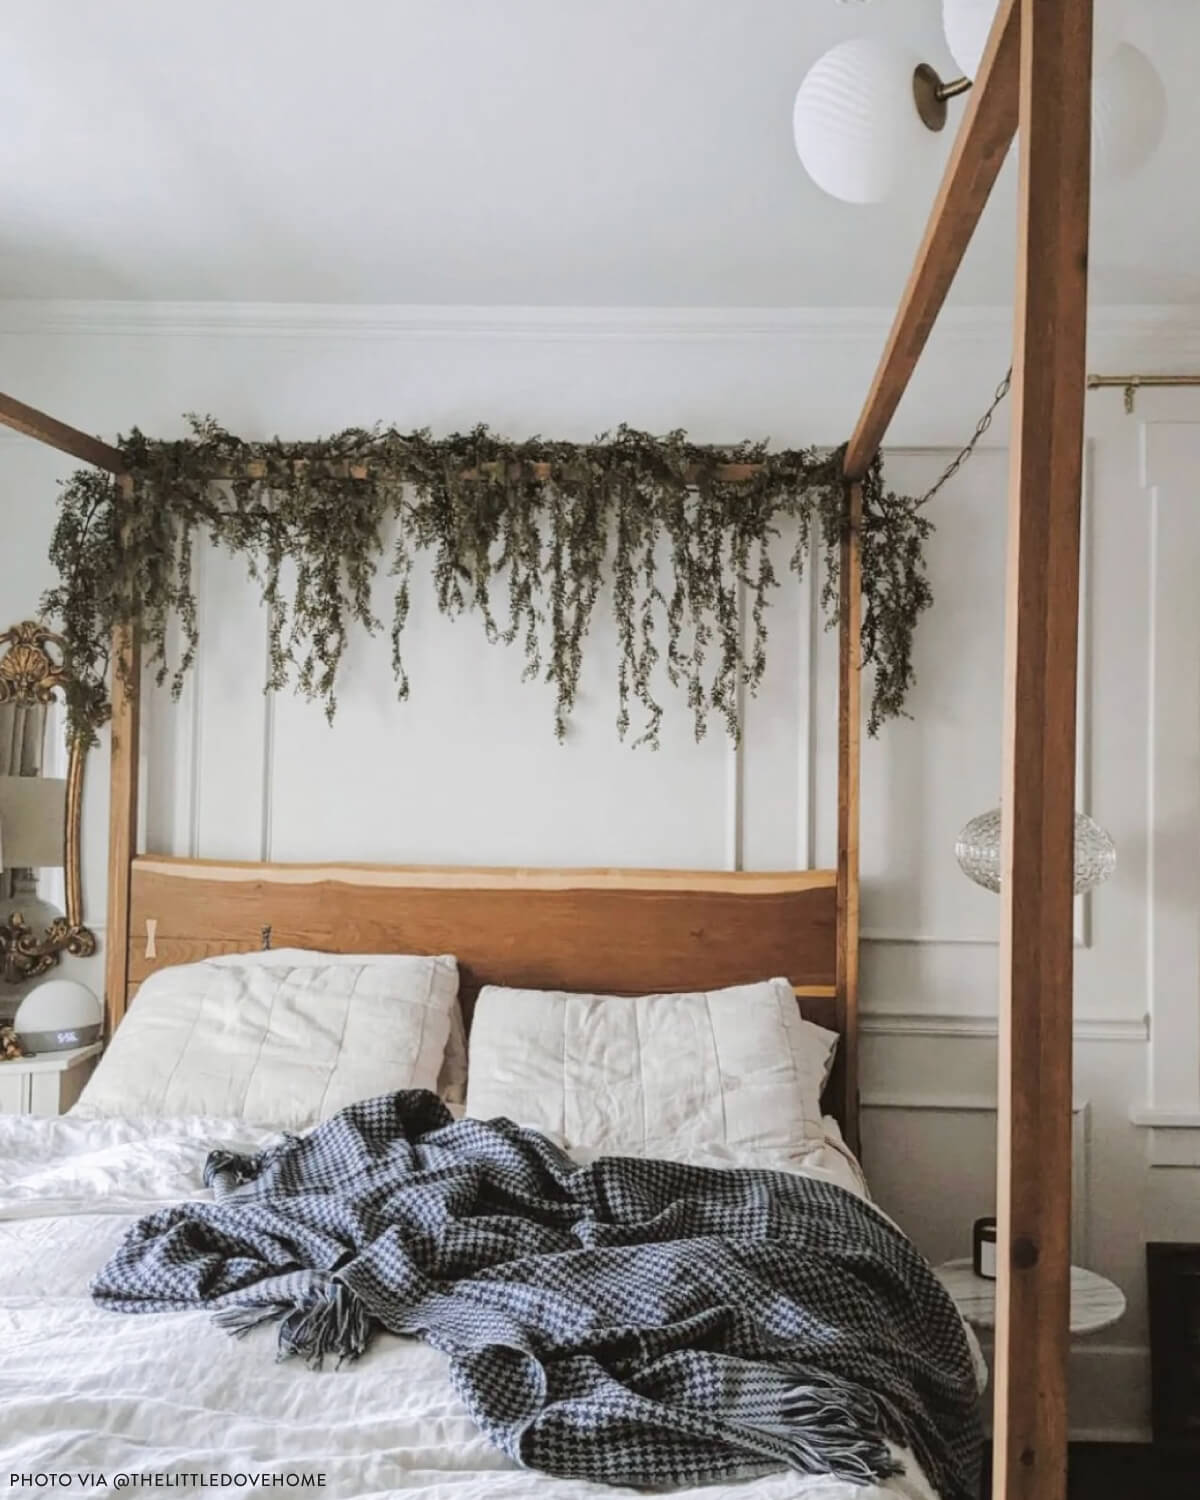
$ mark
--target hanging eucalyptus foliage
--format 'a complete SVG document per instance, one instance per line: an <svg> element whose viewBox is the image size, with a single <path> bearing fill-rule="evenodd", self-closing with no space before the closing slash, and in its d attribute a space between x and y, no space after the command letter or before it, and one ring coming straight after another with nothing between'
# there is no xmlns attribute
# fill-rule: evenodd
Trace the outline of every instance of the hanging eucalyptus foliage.
<svg viewBox="0 0 1200 1500"><path fill-rule="evenodd" d="M439 440L422 432L353 429L310 443L243 442L209 420L192 419L192 439L154 442L136 431L119 444L133 482L128 491L95 469L79 472L65 485L50 554L61 578L42 605L64 634L74 675L69 704L73 725L91 738L108 715L109 652L113 627L137 623L148 659L178 694L199 642L191 563L197 534L244 557L270 612L270 688L295 684L335 713L337 672L352 628L382 629L372 607L373 582L384 565L395 582L390 624L397 696L410 694L402 649L418 556L430 557L438 609L448 616L475 611L489 640L521 644L527 675L554 684L556 733L562 738L579 690L585 637L602 596L611 610L619 642L617 729L624 738L640 710L637 741L657 745L663 707L657 696L661 676L685 694L699 739L714 711L737 736L741 687L753 693L766 669L766 607L779 584L771 544L785 529L794 539L790 568L799 576L816 550L824 558L823 606L836 619L839 554L846 514L840 452L768 451L764 445L698 446L677 431L659 439L627 428L588 444L502 440L483 428ZM863 657L875 667L869 730L901 711L912 681L913 628L931 599L922 546L931 528L913 500L885 491L878 462L863 482ZM169 624L178 619L182 647L168 660Z"/></svg>

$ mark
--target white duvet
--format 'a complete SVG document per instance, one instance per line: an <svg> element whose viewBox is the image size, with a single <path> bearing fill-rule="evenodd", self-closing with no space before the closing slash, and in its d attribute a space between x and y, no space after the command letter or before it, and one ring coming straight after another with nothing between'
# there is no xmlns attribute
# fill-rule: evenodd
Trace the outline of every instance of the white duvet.
<svg viewBox="0 0 1200 1500"><path fill-rule="evenodd" d="M99 1310L90 1301L87 1282L115 1247L133 1218L163 1203L199 1195L203 1160L215 1144L253 1150L269 1136L235 1121L194 1119L140 1120L0 1116L0 1493L109 1493L118 1488L253 1494L264 1488L345 1497L416 1495L435 1500L528 1496L542 1500L632 1496L635 1491L547 1477L518 1467L484 1440L448 1384L445 1357L417 1343L381 1335L358 1364L314 1373L297 1362L275 1363L273 1327L233 1340L201 1313L124 1316ZM863 1489L830 1479L779 1473L740 1483L676 1491L681 1500L935 1500L912 1455L902 1454L906 1472L882 1486ZM852 1160L834 1143L818 1145L798 1168L856 1186Z"/></svg>

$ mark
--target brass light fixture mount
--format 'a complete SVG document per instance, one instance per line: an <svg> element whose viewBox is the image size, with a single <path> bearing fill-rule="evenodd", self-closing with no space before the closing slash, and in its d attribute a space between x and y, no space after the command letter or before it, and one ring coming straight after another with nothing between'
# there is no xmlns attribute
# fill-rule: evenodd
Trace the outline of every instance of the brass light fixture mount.
<svg viewBox="0 0 1200 1500"><path fill-rule="evenodd" d="M938 133L944 128L948 115L947 101L968 91L972 86L972 80L964 76L945 82L931 65L922 62L914 70L912 83L914 102L919 116L928 129Z"/></svg>

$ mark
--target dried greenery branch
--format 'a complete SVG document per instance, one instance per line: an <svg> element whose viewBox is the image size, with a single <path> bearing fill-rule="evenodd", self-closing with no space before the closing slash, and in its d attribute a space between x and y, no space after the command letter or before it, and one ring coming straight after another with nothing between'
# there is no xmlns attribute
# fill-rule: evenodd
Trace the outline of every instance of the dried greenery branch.
<svg viewBox="0 0 1200 1500"><path fill-rule="evenodd" d="M714 712L736 738L743 692L754 692L766 671L767 607L779 585L771 545L784 533L796 536L790 567L799 577L816 552L824 560L823 606L831 622L837 615L839 553L847 509L841 452L768 451L765 445L699 446L678 431L659 438L625 427L587 444L503 440L484 428L435 440L428 432L351 429L311 443L243 442L208 419L192 419L191 439L154 442L135 430L120 446L134 483L127 496L110 476L84 469L65 483L50 553L60 578L42 605L63 633L73 671L69 705L73 726L91 739L109 714L110 643L114 627L136 624L158 680L178 693L199 645L192 562L197 536L243 557L269 611L271 689L293 683L335 714L337 671L353 627L376 631L372 586L382 563L395 580L391 630L396 691L402 700L410 691L401 648L412 605L411 579L419 555L430 558L437 608L450 616L474 610L491 640L521 644L530 676L554 685L556 733L562 739L579 692L584 642L603 594L618 633L618 730L625 737L636 705L642 720L636 742L659 743L662 680L684 691L699 739ZM931 527L912 499L885 491L878 461L863 482L863 658L875 668L869 731L900 712L913 679L912 650L916 622L931 600L922 551ZM725 464L755 464L751 478L736 483L721 473ZM168 659L172 620L178 621L181 647Z"/></svg>

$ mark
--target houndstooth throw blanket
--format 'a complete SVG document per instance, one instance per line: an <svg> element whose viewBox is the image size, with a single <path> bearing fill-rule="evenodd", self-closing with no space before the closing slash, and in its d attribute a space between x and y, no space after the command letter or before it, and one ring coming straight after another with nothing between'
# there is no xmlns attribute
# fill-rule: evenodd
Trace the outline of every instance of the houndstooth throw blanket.
<svg viewBox="0 0 1200 1500"><path fill-rule="evenodd" d="M152 1312L209 1305L233 1333L279 1319L279 1356L355 1358L380 1328L424 1339L449 1356L452 1383L485 1434L519 1463L557 1475L651 1487L742 1477L785 1466L866 1484L896 1471L884 1439L909 1445L946 1500L967 1500L976 1493L980 1438L972 1365L960 1320L944 1290L909 1241L873 1208L833 1184L785 1173L612 1158L579 1169L547 1139L504 1120L454 1122L435 1095L414 1090L354 1104L307 1134L250 1157L213 1152L205 1171L218 1196L167 1208L140 1220L92 1284L94 1299L117 1312Z"/></svg>

